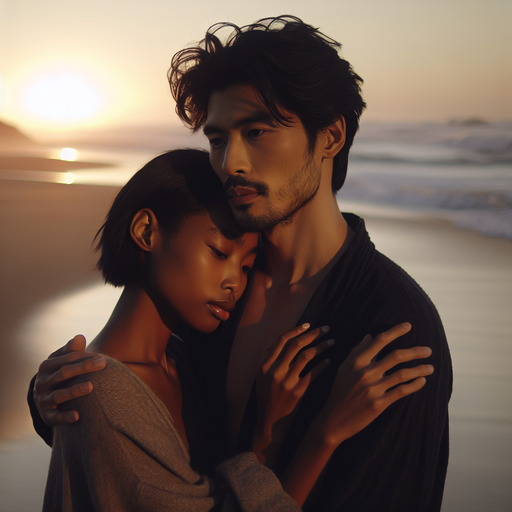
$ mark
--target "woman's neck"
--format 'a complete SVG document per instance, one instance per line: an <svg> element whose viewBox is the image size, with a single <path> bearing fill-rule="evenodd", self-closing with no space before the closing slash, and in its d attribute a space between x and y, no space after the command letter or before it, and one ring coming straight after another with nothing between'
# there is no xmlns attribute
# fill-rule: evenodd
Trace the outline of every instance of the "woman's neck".
<svg viewBox="0 0 512 512"><path fill-rule="evenodd" d="M98 352L109 356L126 365L153 391L170 413L176 428L187 450L188 444L186 433L181 414L182 404L182 396L179 376L176 365L172 359L166 357L166 347L170 336L177 323L172 314L157 298L153 298L141 287L134 286L125 288L110 318L104 328L85 350L92 352Z"/></svg>
<svg viewBox="0 0 512 512"><path fill-rule="evenodd" d="M123 291L111 316L103 329L87 348L87 351L103 353L125 363L146 364L158 364L165 368L167 364L166 353L167 343L177 321L168 318L164 321L155 302L141 286L127 286Z"/></svg>

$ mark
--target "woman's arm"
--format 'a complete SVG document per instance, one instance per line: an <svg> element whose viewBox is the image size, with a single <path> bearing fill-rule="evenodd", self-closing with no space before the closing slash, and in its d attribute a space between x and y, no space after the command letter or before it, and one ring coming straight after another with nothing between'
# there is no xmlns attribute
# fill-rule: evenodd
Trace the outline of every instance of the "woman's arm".
<svg viewBox="0 0 512 512"><path fill-rule="evenodd" d="M278 480L270 470L258 463L253 453L244 453L224 462L218 467L215 481L200 475L190 467L189 455L174 425L169 412L148 386L122 363L106 357L107 366L104 371L76 378L73 385L91 378L96 391L70 404L82 413L80 421L70 425L61 425L55 428L55 437L43 511L63 510L71 512L79 503L82 510L140 512L194 511L199 512L257 512L261 510L279 510L285 512L299 512L299 506L283 490Z"/></svg>
<svg viewBox="0 0 512 512"><path fill-rule="evenodd" d="M405 323L396 326L373 339L368 334L359 345L355 347L338 370L337 376L328 400L320 414L311 425L295 456L281 480L284 489L302 506L332 454L341 443L363 429L376 418L390 405L401 398L421 389L425 383L425 377L433 372L432 365L422 365L412 368L399 370L389 375L385 374L398 364L427 357L432 353L428 347L416 347L404 350L396 350L381 360L374 360L379 352L387 345L410 330L411 324ZM303 393L311 380L295 388ZM280 357L281 364L289 364L289 358L285 358L286 353ZM279 403L279 399L273 397L273 401ZM277 444L282 439L275 439Z"/></svg>

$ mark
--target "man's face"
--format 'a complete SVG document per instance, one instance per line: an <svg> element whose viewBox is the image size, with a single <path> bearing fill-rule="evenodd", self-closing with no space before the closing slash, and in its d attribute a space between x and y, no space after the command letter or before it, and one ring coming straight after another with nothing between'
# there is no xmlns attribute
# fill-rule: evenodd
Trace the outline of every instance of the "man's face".
<svg viewBox="0 0 512 512"><path fill-rule="evenodd" d="M232 210L239 225L245 230L267 230L288 219L315 196L321 179L320 163L321 157L309 151L307 135L302 124L295 115L289 114L291 125L287 126L278 123L268 111L251 86L240 84L233 85L222 91L212 93L208 106L208 116L204 131L210 142L210 160L214 170L224 184Z"/></svg>

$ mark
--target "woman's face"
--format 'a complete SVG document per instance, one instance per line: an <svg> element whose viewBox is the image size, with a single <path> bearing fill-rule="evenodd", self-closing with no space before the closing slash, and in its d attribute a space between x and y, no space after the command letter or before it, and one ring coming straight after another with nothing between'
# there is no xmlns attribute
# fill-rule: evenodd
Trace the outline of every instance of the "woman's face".
<svg viewBox="0 0 512 512"><path fill-rule="evenodd" d="M237 227L227 204L222 203L211 208L209 212L187 218L178 233L166 244L164 238L158 236L151 257L149 276L152 289L170 308L176 319L201 332L210 332L216 329L221 321L227 320L235 304L245 289L247 282L247 273L253 266L256 255L258 237L256 233L242 233Z"/></svg>

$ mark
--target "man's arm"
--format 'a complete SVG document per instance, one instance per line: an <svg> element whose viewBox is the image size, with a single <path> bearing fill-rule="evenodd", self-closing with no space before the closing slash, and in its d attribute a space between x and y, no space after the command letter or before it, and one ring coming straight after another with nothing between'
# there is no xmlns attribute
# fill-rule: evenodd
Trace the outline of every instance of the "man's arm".
<svg viewBox="0 0 512 512"><path fill-rule="evenodd" d="M27 399L36 432L42 437L45 442L51 446L52 442L52 427L59 424L76 422L79 418L78 412L73 410L69 411L62 410L62 405L72 399L87 395L92 392L93 386L91 382L80 383L69 387L65 387L68 380L76 376L91 373L103 369L107 363L101 354L84 353L86 342L82 335L77 335L64 346L53 353L40 365L38 374L31 380Z"/></svg>

